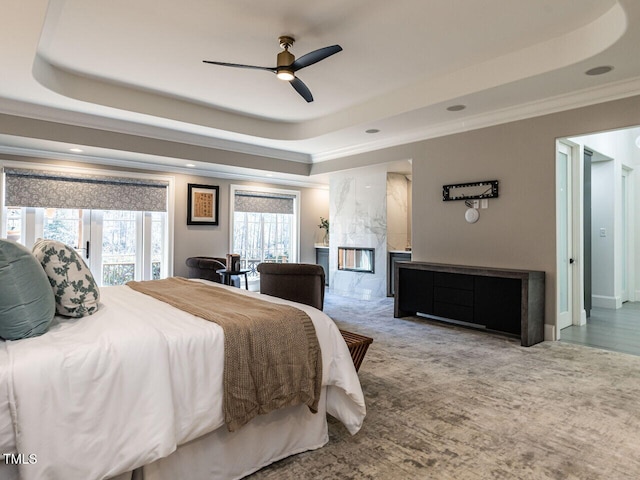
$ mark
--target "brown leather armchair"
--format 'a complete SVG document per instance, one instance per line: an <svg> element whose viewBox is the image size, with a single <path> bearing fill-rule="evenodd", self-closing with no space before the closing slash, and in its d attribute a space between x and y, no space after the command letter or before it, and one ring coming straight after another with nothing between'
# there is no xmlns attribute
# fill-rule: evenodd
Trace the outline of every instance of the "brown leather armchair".
<svg viewBox="0 0 640 480"><path fill-rule="evenodd" d="M295 263L260 263L257 268L260 275L260 292L265 294L313 306L319 310L323 309L325 282L325 276L323 268L319 265Z"/></svg>

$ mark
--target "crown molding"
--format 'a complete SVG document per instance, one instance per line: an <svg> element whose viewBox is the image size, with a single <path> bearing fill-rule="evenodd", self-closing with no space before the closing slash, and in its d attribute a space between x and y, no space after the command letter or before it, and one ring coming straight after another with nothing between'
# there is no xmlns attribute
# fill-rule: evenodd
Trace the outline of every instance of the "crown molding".
<svg viewBox="0 0 640 480"><path fill-rule="evenodd" d="M239 167L229 167L229 171L224 171L220 165L210 164L211 168L190 168L155 162L148 162L83 155L53 152L46 150L13 147L0 145L0 154L39 159L78 162L101 166L108 166L117 167L169 174L174 173L188 175L240 181L248 181L269 184L283 185L306 188L328 189L328 184L303 179L306 177L293 178L278 177L276 172L273 177L266 177L264 173L253 173L247 169ZM1 157L0 164L4 161Z"/></svg>
<svg viewBox="0 0 640 480"><path fill-rule="evenodd" d="M311 163L311 156L305 153L254 144L245 141L222 138L229 135L242 136L239 134L231 134L225 131L167 120L171 124L166 127L145 124L137 122L85 113L59 109L51 107L13 100L4 98L0 113L51 122L124 134L188 144L238 153L253 155L307 164ZM192 133L184 130L197 128L201 133Z"/></svg>
<svg viewBox="0 0 640 480"><path fill-rule="evenodd" d="M307 164L318 163L439 137L526 119L620 99L640 94L640 76L630 79L539 100L438 124L430 127L418 127L411 131L387 139L358 144L314 154L309 154L252 144L246 142L215 137L211 135L227 135L229 133L207 128L208 134L193 133L118 119L64 110L4 98L0 113L71 125L188 144L234 152ZM237 174L230 174L200 169L203 175L231 175L223 178L238 178ZM43 158L60 158L60 154L48 157L46 152L37 150L37 154ZM141 166L136 168L151 169L150 163L138 162ZM132 166L135 162L121 161L123 166ZM173 128L180 128L180 124L171 121ZM8 154L7 147L3 147L0 151ZM194 127L186 124L183 128ZM104 163L110 159L100 159ZM194 172L194 168L187 171Z"/></svg>
<svg viewBox="0 0 640 480"><path fill-rule="evenodd" d="M421 128L387 139L369 143L351 146L311 155L312 163L318 163L383 149L463 132L565 111L629 97L640 94L640 76L631 79L612 83L601 86L513 106L469 117L459 118L454 121L439 124L432 127Z"/></svg>

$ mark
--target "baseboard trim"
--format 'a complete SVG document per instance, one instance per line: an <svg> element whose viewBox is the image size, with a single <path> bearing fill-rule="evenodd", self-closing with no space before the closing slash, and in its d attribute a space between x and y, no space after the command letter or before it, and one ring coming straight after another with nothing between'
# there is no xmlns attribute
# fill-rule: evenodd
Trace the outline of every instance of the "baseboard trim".
<svg viewBox="0 0 640 480"><path fill-rule="evenodd" d="M549 324L545 324L544 327L544 340L547 341L554 341L558 340L556 326L554 325Z"/></svg>
<svg viewBox="0 0 640 480"><path fill-rule="evenodd" d="M578 325L581 326L582 326L586 325L587 321L587 319L586 310L582 309L580 313L580 317Z"/></svg>
<svg viewBox="0 0 640 480"><path fill-rule="evenodd" d="M622 301L620 297L616 297L596 295L592 295L592 306L600 308L617 309L622 307Z"/></svg>

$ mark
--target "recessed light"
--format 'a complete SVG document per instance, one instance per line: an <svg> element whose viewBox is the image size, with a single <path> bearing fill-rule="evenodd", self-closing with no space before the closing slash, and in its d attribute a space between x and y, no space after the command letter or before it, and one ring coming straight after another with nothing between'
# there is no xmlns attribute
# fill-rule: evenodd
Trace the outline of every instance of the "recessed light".
<svg viewBox="0 0 640 480"><path fill-rule="evenodd" d="M187 166L185 167L193 168L197 165L190 163L189 163L185 165Z"/></svg>
<svg viewBox="0 0 640 480"><path fill-rule="evenodd" d="M365 185L366 190L367 189L370 189L371 187L371 185Z"/></svg>
<svg viewBox="0 0 640 480"><path fill-rule="evenodd" d="M447 111L456 112L456 111L460 111L466 109L466 105L459 104L457 105L453 105L446 108Z"/></svg>
<svg viewBox="0 0 640 480"><path fill-rule="evenodd" d="M273 174L266 174L266 177L270 177L269 178L273 177Z"/></svg>
<svg viewBox="0 0 640 480"><path fill-rule="evenodd" d="M635 145L639 148L640 148L640 136L638 136L635 141Z"/></svg>
<svg viewBox="0 0 640 480"><path fill-rule="evenodd" d="M78 148L70 148L69 151L76 153L82 153L83 151L82 149Z"/></svg>
<svg viewBox="0 0 640 480"><path fill-rule="evenodd" d="M604 74L608 73L613 70L613 66L598 66L600 67L595 67L590 69L585 72L586 75L595 76Z"/></svg>
<svg viewBox="0 0 640 480"><path fill-rule="evenodd" d="M381 130L373 128L375 129L369 129L365 131L365 133L370 134L375 134L381 132L379 131Z"/></svg>

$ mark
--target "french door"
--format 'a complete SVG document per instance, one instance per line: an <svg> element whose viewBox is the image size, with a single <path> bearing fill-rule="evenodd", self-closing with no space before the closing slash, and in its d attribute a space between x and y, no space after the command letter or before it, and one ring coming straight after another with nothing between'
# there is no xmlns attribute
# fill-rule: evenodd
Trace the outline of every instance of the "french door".
<svg viewBox="0 0 640 480"><path fill-rule="evenodd" d="M257 264L264 262L284 263L297 261L299 249L299 192L289 190L231 185L231 237L230 242L232 251L240 255L242 268L250 269L249 278L254 281L260 276L257 270Z"/></svg>
<svg viewBox="0 0 640 480"><path fill-rule="evenodd" d="M7 221L5 226L7 237L20 242L30 249L38 238L46 238L60 241L75 248L86 262L100 286L123 284L131 280L146 280L167 277L166 245L167 241L166 226L166 214L162 212L41 208L14 208L8 207L5 216Z"/></svg>
<svg viewBox="0 0 640 480"><path fill-rule="evenodd" d="M556 199L557 243L556 247L557 253L557 323L558 331L573 324L573 271L575 263L573 256L573 237L572 168L571 147L562 143L558 143L556 161Z"/></svg>

